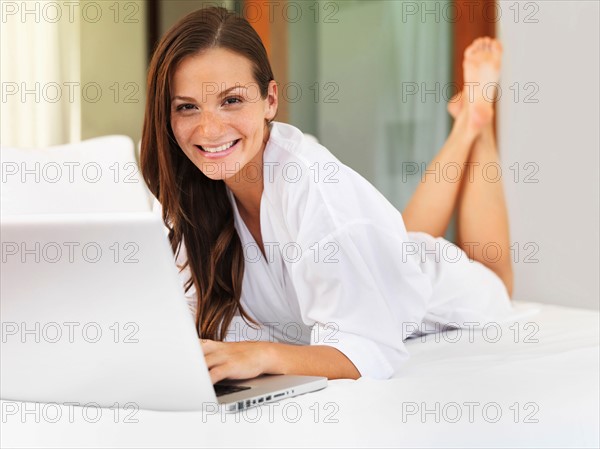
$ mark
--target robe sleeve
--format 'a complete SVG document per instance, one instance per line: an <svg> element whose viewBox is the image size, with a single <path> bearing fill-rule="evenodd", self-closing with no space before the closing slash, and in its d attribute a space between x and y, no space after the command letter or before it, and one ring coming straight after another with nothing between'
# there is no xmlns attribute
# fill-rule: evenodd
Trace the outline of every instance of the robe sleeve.
<svg viewBox="0 0 600 449"><path fill-rule="evenodd" d="M292 266L292 275L303 319L307 323L312 323L311 344L333 346L346 355L364 377L383 379L390 377L408 357L408 352L403 342L419 325L425 314L425 308L432 291L431 283L420 267L417 261L407 254L405 241L401 232L394 232L369 220L358 220L347 224L323 238L303 253L301 259Z"/></svg>

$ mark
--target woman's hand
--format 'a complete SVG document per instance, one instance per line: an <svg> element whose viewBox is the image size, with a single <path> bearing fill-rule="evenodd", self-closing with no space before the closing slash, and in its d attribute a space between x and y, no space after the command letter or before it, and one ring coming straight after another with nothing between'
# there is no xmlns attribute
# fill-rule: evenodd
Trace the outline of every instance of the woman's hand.
<svg viewBox="0 0 600 449"><path fill-rule="evenodd" d="M202 347L212 382L216 383L224 379L246 379L255 377L261 374L285 374L323 376L333 379L340 379L345 378L356 379L360 377L360 373L351 361L341 352L335 348L327 346L303 346L261 341L255 342L219 342L211 340L201 340Z"/></svg>
<svg viewBox="0 0 600 449"><path fill-rule="evenodd" d="M221 342L210 340L201 340L202 347L213 384L224 379L246 379L255 377L268 371L270 356L269 345L274 344L267 342Z"/></svg>

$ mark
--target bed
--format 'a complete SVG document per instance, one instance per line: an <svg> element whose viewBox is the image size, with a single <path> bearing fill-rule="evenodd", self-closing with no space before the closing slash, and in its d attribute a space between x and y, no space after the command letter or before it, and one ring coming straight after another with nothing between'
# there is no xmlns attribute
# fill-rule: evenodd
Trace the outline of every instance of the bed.
<svg viewBox="0 0 600 449"><path fill-rule="evenodd" d="M599 314L595 311L531 303L515 303L515 313L511 320L500 325L493 323L481 330L456 330L407 341L412 358L392 379L383 381L363 379L330 381L327 389L235 414L222 414L214 409L201 412L158 412L130 409L104 409L59 406L43 409L40 405L2 401L1 447L347 447L599 447Z"/></svg>

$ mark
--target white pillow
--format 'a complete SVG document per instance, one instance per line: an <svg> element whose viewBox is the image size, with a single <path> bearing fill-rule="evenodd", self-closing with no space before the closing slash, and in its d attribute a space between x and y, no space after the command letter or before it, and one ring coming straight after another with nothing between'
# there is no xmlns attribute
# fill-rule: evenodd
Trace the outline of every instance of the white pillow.
<svg viewBox="0 0 600 449"><path fill-rule="evenodd" d="M126 136L106 136L71 144L54 146L41 149L0 148L1 176L0 209L1 215L53 213L73 213L138 212L151 210L150 195L141 176L135 157L133 140Z"/></svg>

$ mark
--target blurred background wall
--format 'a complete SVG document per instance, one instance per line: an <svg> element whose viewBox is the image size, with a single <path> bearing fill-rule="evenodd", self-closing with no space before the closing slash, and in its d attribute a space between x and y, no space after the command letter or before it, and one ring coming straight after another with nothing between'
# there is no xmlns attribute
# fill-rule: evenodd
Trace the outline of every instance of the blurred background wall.
<svg viewBox="0 0 600 449"><path fill-rule="evenodd" d="M502 170L511 221L511 236L515 266L515 298L598 309L600 300L599 273L600 222L599 171L600 164L599 113L599 66L600 44L599 28L600 4L596 2L570 1L520 3L503 14L500 21L500 36L504 45L504 59L501 85L503 94L498 105L499 144L502 157Z"/></svg>

